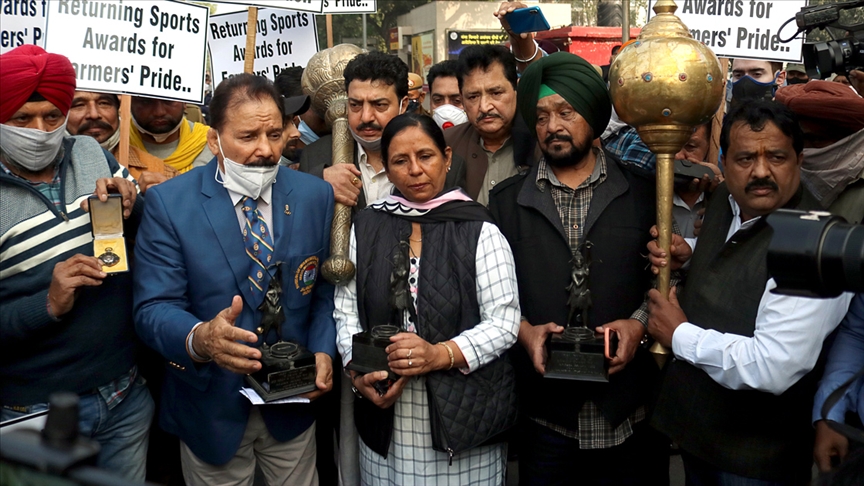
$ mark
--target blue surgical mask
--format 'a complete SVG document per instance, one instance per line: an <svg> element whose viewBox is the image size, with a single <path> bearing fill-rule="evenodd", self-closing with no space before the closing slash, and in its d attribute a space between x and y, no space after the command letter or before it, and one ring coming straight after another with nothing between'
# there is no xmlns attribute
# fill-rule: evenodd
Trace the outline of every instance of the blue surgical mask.
<svg viewBox="0 0 864 486"><path fill-rule="evenodd" d="M299 124L297 128L300 134L300 140L307 146L318 140L320 137L301 119Z"/></svg>

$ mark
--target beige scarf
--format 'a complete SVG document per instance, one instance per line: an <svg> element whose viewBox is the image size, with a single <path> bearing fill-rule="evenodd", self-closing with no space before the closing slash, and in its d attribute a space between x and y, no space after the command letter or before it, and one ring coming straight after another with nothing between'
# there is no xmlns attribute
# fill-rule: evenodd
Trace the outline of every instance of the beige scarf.
<svg viewBox="0 0 864 486"><path fill-rule="evenodd" d="M864 130L861 130L831 145L821 148L807 148L803 149L804 159L801 170L801 177L804 184L819 201L824 208L828 208L837 198L847 186L860 178L864 177Z"/></svg>

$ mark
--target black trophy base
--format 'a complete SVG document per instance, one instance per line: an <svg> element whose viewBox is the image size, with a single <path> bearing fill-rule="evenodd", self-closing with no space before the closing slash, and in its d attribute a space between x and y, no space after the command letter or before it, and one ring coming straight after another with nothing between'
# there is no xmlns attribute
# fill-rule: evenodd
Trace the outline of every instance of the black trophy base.
<svg viewBox="0 0 864 486"><path fill-rule="evenodd" d="M608 382L608 367L605 355L605 340L602 334L596 334L585 328L568 328L560 335L553 335L546 343L547 349L546 378L561 379L595 382Z"/></svg>
<svg viewBox="0 0 864 486"><path fill-rule="evenodd" d="M317 388L315 383L317 375L315 355L301 345L290 342L280 341L268 347L262 346L261 370L246 376L246 381L259 395L266 402L287 398L312 391Z"/></svg>
<svg viewBox="0 0 864 486"><path fill-rule="evenodd" d="M392 343L389 338L401 331L397 326L387 325L376 326L370 331L354 334L352 340L352 360L345 368L364 374L379 371L388 371L391 379L398 379L399 377L389 369L388 353L384 350Z"/></svg>

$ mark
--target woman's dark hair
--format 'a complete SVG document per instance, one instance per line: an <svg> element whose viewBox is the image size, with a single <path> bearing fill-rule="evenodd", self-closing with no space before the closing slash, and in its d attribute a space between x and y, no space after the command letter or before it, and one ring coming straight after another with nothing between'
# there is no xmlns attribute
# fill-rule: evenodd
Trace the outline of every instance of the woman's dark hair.
<svg viewBox="0 0 864 486"><path fill-rule="evenodd" d="M458 83L460 91L463 89L464 78L476 69L480 69L484 72L489 71L494 63L500 63L505 76L515 91L518 79L516 61L512 53L506 47L499 45L478 45L465 47L461 52L458 59L459 65L459 70Z"/></svg>
<svg viewBox="0 0 864 486"><path fill-rule="evenodd" d="M236 75L221 82L215 90L209 107L210 126L218 131L225 127L227 111L237 106L242 102L248 100L261 100L272 99L279 111L281 120L285 120L283 98L274 84L265 77L245 73Z"/></svg>
<svg viewBox="0 0 864 486"><path fill-rule="evenodd" d="M383 130L381 142L382 152L382 161L385 167L388 168L389 158L389 146L393 138L405 129L413 127L418 127L427 135L431 138L443 156L447 147L443 132L431 117L414 113L406 113L395 117L391 120Z"/></svg>
<svg viewBox="0 0 864 486"><path fill-rule="evenodd" d="M398 100L402 100L408 93L408 66L396 56L375 51L358 55L348 62L343 72L346 93L350 84L353 80L364 81L382 81L386 84L394 87Z"/></svg>
<svg viewBox="0 0 864 486"><path fill-rule="evenodd" d="M766 123L771 122L785 135L792 139L794 149L796 154L801 154L804 144L804 136L794 112L779 102L763 100L741 104L733 108L726 116L724 120L720 138L720 143L723 153L727 155L730 142L731 127L738 122L743 122L749 126L752 131L758 132L764 129Z"/></svg>

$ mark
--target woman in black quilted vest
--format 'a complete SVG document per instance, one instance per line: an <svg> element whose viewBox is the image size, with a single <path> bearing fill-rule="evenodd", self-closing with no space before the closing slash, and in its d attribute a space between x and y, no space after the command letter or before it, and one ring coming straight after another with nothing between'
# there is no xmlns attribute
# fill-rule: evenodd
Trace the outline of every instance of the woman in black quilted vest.
<svg viewBox="0 0 864 486"><path fill-rule="evenodd" d="M385 169L396 193L369 206L355 216L349 254L357 269L355 279L335 291L338 348L350 373L355 394L354 415L361 441L359 457L362 483L367 484L480 484L498 485L504 482L507 454L503 433L516 423L516 403L513 368L502 354L516 342L520 315L514 264L509 246L484 207L474 202L459 188L443 192L452 157L441 130L430 117L408 113L392 119L382 134L382 152ZM353 371L352 355L361 363L359 343L355 350L353 336L359 333L380 338L392 334L387 325L402 329L384 341L387 369Z"/></svg>

